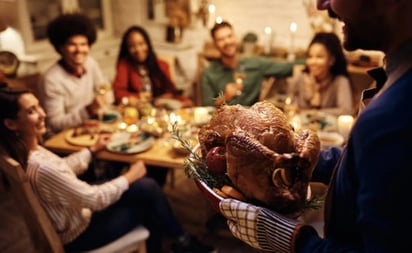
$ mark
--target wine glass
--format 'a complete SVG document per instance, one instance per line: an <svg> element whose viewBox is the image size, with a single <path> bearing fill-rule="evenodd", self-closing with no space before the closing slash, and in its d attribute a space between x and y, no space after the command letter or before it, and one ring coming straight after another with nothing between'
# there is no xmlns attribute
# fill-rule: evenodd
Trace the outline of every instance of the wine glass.
<svg viewBox="0 0 412 253"><path fill-rule="evenodd" d="M239 64L237 68L235 70L233 74L233 78L238 87L243 87L243 82L246 78L246 74L245 69L243 65ZM242 92L239 88L236 95L238 96L242 94Z"/></svg>
<svg viewBox="0 0 412 253"><path fill-rule="evenodd" d="M245 69L243 65L239 65L235 70L233 76L233 78L236 83L240 85L242 85L244 80L246 79L246 74Z"/></svg>

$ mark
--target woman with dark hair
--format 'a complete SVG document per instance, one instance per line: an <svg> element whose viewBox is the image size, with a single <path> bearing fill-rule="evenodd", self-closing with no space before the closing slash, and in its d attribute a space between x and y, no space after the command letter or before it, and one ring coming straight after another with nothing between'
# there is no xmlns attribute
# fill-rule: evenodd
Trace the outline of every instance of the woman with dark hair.
<svg viewBox="0 0 412 253"><path fill-rule="evenodd" d="M1 148L22 165L34 191L48 215L66 250L76 252L94 249L115 240L142 223L151 233L147 243L148 252L153 253L161 252L163 235L171 237L174 241L172 247L174 252L198 252L203 253L212 252L213 248L203 245L195 238L185 233L173 213L166 197L156 182L146 176L146 167L142 161L138 161L130 166L127 172L111 180L92 185L76 177L85 172L94 154L104 149L109 139L109 134L101 135L95 145L81 150L63 158L55 154L41 146L40 138L46 132L46 114L40 105L38 100L29 90L17 90L1 86L0 91L0 122Z"/></svg>
<svg viewBox="0 0 412 253"><path fill-rule="evenodd" d="M297 102L299 109L318 109L322 111L337 115L353 113L353 107L352 94L349 75L347 69L347 64L340 41L336 34L332 33L317 33L309 44L305 69L301 75L295 77L291 83L292 94L297 98Z"/></svg>
<svg viewBox="0 0 412 253"><path fill-rule="evenodd" d="M158 58L155 53L148 34L141 26L131 26L123 35L117 62L117 72L113 86L116 103L119 103L123 97L132 98L139 100L148 99L156 105L156 99L161 98L173 98L181 101L183 107L188 107L193 106L193 102L188 97L181 95L180 91L176 89L175 85L171 79L169 66L166 62ZM151 92L151 96L145 97L145 91Z"/></svg>

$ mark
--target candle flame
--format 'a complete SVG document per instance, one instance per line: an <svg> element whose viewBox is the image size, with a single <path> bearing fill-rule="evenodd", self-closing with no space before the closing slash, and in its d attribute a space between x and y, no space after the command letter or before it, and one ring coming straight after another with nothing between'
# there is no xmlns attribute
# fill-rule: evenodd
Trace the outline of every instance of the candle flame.
<svg viewBox="0 0 412 253"><path fill-rule="evenodd" d="M294 33L297 31L297 24L294 22L293 21L290 25L290 30L293 34Z"/></svg>
<svg viewBox="0 0 412 253"><path fill-rule="evenodd" d="M215 5L211 4L210 4L208 8L210 14L211 13L215 13L216 9Z"/></svg>

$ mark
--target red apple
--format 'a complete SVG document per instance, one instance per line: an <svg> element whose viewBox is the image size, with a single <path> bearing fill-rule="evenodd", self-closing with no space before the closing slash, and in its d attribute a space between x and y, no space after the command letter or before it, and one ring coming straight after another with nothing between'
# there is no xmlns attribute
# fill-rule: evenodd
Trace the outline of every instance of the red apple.
<svg viewBox="0 0 412 253"><path fill-rule="evenodd" d="M222 174L226 173L226 154L225 147L221 146L218 146L211 148L208 152L206 156L206 162L208 171L213 174Z"/></svg>

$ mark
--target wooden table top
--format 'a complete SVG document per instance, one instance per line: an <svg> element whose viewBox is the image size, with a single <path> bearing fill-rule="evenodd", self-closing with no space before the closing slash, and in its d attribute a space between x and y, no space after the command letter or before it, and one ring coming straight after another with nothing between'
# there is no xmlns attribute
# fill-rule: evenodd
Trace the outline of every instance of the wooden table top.
<svg viewBox="0 0 412 253"><path fill-rule="evenodd" d="M164 137L160 138L156 138L155 143L151 148L144 152L133 154L126 154L116 153L105 150L98 153L95 156L99 159L131 163L140 160L144 161L147 165L164 167L169 168L182 168L185 160L186 156L178 153L174 151L172 145L168 141L168 137ZM56 153L63 154L68 154L86 148L83 146L78 146L68 143L65 138L66 135L69 130L65 130L46 140L43 146Z"/></svg>

